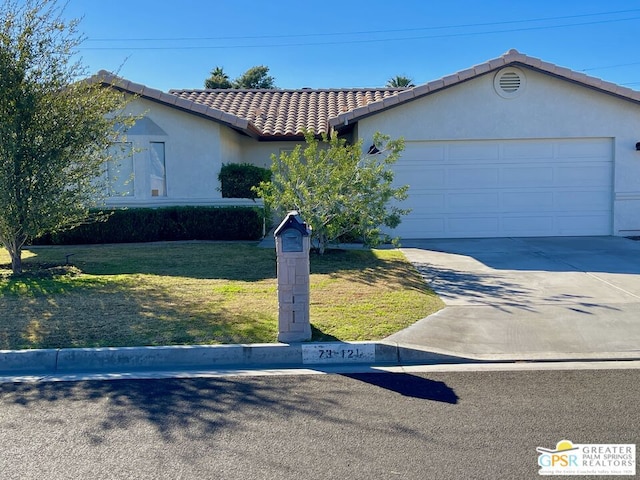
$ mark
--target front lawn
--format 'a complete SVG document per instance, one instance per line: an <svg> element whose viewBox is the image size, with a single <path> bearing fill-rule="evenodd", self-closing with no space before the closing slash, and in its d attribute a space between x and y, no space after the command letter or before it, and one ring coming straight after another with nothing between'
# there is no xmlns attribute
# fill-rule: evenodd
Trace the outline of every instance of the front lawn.
<svg viewBox="0 0 640 480"><path fill-rule="evenodd" d="M26 274L19 277L10 276L9 256L4 249L0 249L0 349L10 349L274 342L277 334L277 311L275 250L257 248L256 243L174 243L47 247L31 247L23 255ZM442 308L442 302L425 284L418 273L397 250L349 250L329 252L322 257L311 254L311 297L310 314L315 340L375 340L389 335ZM72 254L69 266L62 268L67 254Z"/></svg>

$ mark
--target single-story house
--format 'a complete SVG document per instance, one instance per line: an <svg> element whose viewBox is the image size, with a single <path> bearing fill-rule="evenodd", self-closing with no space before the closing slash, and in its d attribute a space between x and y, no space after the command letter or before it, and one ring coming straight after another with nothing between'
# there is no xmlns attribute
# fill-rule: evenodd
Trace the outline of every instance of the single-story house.
<svg viewBox="0 0 640 480"><path fill-rule="evenodd" d="M123 91L139 95L129 108L146 116L129 131L128 140L137 151L128 166L134 178L133 184L121 185L108 202L113 206L218 205L243 201L221 198L217 176L222 163L249 163L268 168L271 156L302 142L305 128L319 134L333 130L353 141L362 139L367 150L376 131L406 140L406 149L395 167L397 183L410 185L409 198L403 205L413 210L393 233L405 238L608 235L640 235L640 92L601 80L511 50L500 57L414 88L259 90L172 90L166 93L99 72L106 82L114 81Z"/></svg>

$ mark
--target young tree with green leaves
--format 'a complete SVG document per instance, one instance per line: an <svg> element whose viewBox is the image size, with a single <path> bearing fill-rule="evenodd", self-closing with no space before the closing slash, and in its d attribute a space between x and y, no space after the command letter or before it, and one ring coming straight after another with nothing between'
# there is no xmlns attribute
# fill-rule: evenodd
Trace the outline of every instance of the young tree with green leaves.
<svg viewBox="0 0 640 480"><path fill-rule="evenodd" d="M87 81L83 67L72 59L81 40L77 30L78 21L67 21L62 18L63 9L53 0L5 0L0 6L0 242L9 252L14 274L22 271L22 248L28 240L45 234L71 228L87 220L90 208L106 194L105 184L100 180L110 143L117 140L128 120L122 112L126 99L114 89L105 87L98 79Z"/></svg>
<svg viewBox="0 0 640 480"><path fill-rule="evenodd" d="M243 75L234 80L233 87L239 89L276 89L274 77L268 75L269 67L263 66L254 66L246 71Z"/></svg>
<svg viewBox="0 0 640 480"><path fill-rule="evenodd" d="M255 66L250 68L240 76L231 81L228 76L224 71L222 67L216 67L211 72L210 77L205 80L205 88L210 89L276 89L274 77L268 75L269 67L260 65L262 66Z"/></svg>
<svg viewBox="0 0 640 480"><path fill-rule="evenodd" d="M366 244L374 246L389 238L382 233L381 227L396 228L408 210L398 207L398 202L407 198L408 186L393 187L394 173L389 167L397 161L404 147L403 139L392 140L387 136L378 133L374 134L374 144L378 153L364 154L362 148L362 140L354 144L349 144L334 132L329 137L323 136L323 145L310 133L305 133L306 147L298 146L291 152L282 152L279 157L272 156L272 181L259 184L257 192L269 206L281 212L297 210L301 216L312 228L312 244L322 255L330 243L347 234L361 235Z"/></svg>

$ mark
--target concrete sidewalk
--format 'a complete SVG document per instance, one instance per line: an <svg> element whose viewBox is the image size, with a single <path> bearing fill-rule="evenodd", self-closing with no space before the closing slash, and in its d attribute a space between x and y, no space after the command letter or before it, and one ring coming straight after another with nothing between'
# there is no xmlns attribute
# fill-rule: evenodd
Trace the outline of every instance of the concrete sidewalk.
<svg viewBox="0 0 640 480"><path fill-rule="evenodd" d="M446 308L379 342L344 342L276 344L65 349L18 351L0 351L0 375L25 374L45 375L75 372L126 372L146 370L160 370L222 368L254 368L347 365L399 365L503 361L640 360L640 242L614 237L577 237L571 238L440 240L404 241L402 250L446 303Z"/></svg>

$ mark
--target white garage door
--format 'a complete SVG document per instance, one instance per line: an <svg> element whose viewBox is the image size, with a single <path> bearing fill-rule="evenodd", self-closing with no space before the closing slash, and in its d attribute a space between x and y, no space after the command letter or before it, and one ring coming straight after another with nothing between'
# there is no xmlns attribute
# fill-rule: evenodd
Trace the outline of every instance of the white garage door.
<svg viewBox="0 0 640 480"><path fill-rule="evenodd" d="M413 209L394 233L404 238L462 238L485 237L611 235L612 230L613 145L611 139L605 138L575 139L511 140L506 141L408 142L401 158L395 166L397 184L410 184L409 199L403 204Z"/></svg>

